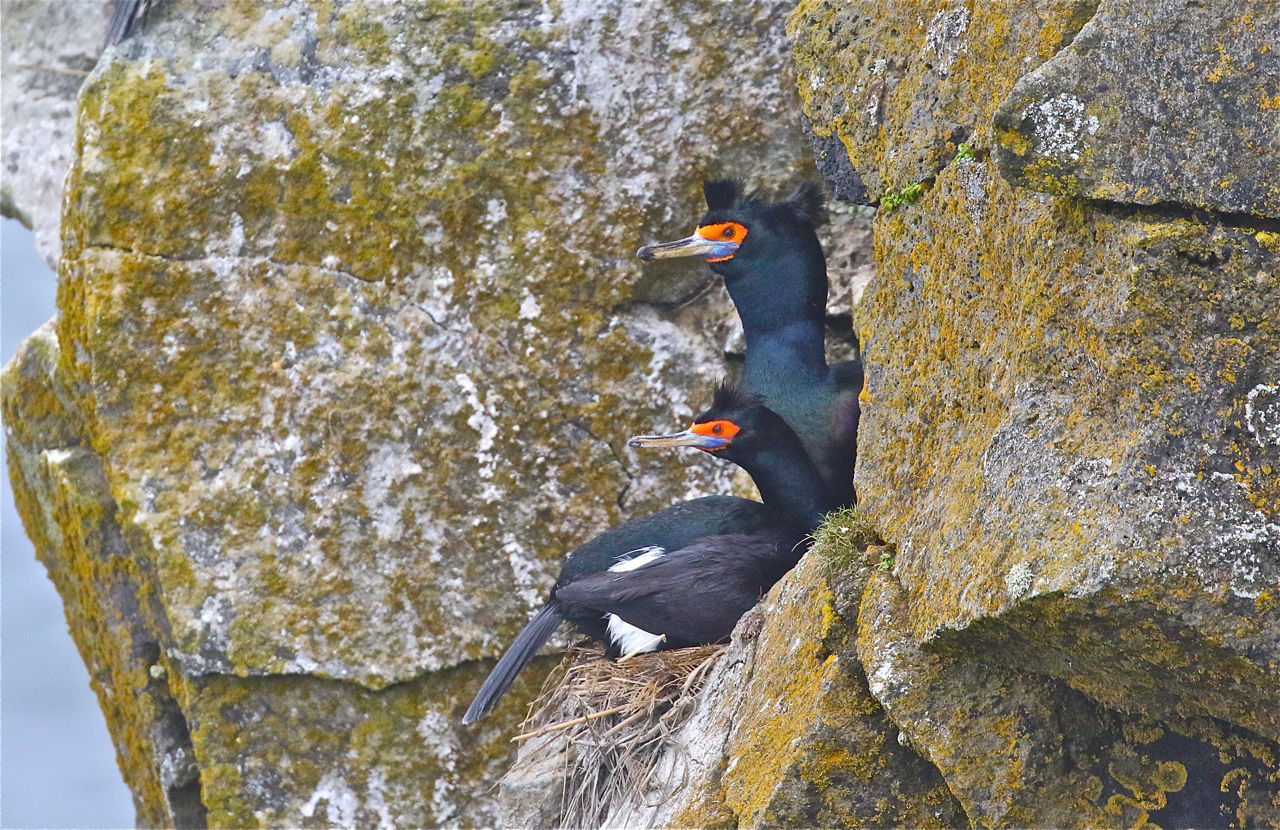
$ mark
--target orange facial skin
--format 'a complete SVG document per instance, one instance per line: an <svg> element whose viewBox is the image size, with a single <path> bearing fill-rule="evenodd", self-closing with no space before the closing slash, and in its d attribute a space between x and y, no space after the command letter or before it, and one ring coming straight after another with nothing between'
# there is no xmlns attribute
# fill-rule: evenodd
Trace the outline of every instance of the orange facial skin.
<svg viewBox="0 0 1280 830"><path fill-rule="evenodd" d="M730 421L724 420L717 420L703 423L696 423L690 427L689 432L694 434L722 439L728 444L740 430L739 426ZM708 452L714 452L724 448L723 447L702 450Z"/></svg>
<svg viewBox="0 0 1280 830"><path fill-rule="evenodd" d="M695 232L695 236L712 241L732 243L736 246L740 246L747 235L747 227L735 222L726 222L698 227ZM727 261L733 258L734 254L730 252L727 256L705 259L710 263Z"/></svg>

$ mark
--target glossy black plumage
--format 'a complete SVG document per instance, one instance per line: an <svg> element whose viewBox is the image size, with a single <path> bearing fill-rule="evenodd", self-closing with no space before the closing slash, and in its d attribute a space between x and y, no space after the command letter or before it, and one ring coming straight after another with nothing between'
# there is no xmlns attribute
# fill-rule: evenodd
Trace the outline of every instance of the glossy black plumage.
<svg viewBox="0 0 1280 830"><path fill-rule="evenodd" d="M563 602L616 614L628 623L646 631L665 633L664 648L682 648L725 640L741 616L758 602L761 596L797 562L806 547L784 528L772 528L750 533L733 533L704 538L639 570L620 574L605 572L590 574L559 589L557 596Z"/></svg>
<svg viewBox="0 0 1280 830"><path fill-rule="evenodd" d="M745 195L740 182L716 180L703 183L708 209L698 228L734 222L747 228L746 236L730 258L707 264L723 279L742 322L747 346L741 386L758 396L793 427L830 486L840 494L841 502L853 502L852 482L863 375L860 359L829 367L825 354L825 309L829 290L825 259L815 228L824 217L821 192L815 185L805 185L783 202L768 203L753 195ZM640 258L688 255L710 256L696 247L672 250L676 243L642 247Z"/></svg>
<svg viewBox="0 0 1280 830"><path fill-rule="evenodd" d="M807 536L827 511L839 505L786 422L753 399L721 389L712 408L698 417L698 424L728 418L742 429L716 453L749 470L765 502L726 496L710 496L684 502L652 515L633 519L589 541L569 555L546 604L518 636L482 686L462 721L468 724L487 714L562 619L594 638L611 643L605 616L612 614L645 632L665 636L664 649L726 640L738 618L802 556ZM663 549L664 553L650 564L624 572L610 572L610 568L641 550ZM633 440L670 441L689 433Z"/></svg>

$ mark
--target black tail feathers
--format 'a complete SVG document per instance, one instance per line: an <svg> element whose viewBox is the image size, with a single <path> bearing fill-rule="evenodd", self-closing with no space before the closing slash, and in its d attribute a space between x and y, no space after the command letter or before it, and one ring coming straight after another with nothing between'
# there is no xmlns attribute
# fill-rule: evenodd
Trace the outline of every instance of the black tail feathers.
<svg viewBox="0 0 1280 830"><path fill-rule="evenodd" d="M472 724L487 715L506 692L520 672L557 628L563 619L557 601L551 600L538 611L517 636L511 645L499 660L483 683L462 719L462 724Z"/></svg>

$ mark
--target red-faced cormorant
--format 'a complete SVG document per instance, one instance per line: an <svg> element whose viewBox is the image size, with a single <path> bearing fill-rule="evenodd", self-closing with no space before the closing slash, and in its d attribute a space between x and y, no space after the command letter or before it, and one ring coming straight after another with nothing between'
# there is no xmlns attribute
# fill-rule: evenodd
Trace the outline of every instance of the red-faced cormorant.
<svg viewBox="0 0 1280 830"><path fill-rule="evenodd" d="M717 180L703 183L708 209L691 237L673 242L646 246L637 251L641 260L700 255L724 281L743 325L747 348L741 384L746 391L758 395L793 427L825 478L844 503L853 501L852 479L863 374L860 360L828 366L825 355L824 324L828 287L825 259L814 228L825 214L818 186L806 183L792 197L773 205L744 194L740 182Z"/></svg>
<svg viewBox="0 0 1280 830"><path fill-rule="evenodd" d="M787 423L754 398L726 386L717 390L713 405L686 432L665 436L637 436L631 445L693 447L727 459L750 472L764 503L730 496L710 496L684 502L648 516L632 519L584 544L568 556L547 602L524 628L484 682L462 721L470 724L488 713L535 653L565 619L608 646L613 655L705 644L726 640L736 622L802 556L808 536L827 512L840 506Z"/></svg>

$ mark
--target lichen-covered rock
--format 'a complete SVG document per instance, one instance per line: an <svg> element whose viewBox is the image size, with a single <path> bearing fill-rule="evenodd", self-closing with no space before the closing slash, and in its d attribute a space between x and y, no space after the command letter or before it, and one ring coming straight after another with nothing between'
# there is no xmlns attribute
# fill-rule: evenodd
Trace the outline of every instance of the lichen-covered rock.
<svg viewBox="0 0 1280 830"><path fill-rule="evenodd" d="M799 165L800 141L778 141L740 113L778 104L779 86L737 86L712 97L695 133L594 89L626 71L585 60L558 66L552 44L605 37L602 55L619 54L652 39L690 49L690 22L654 13L654 30L620 30L610 42L597 20L545 19L538 10L426 11L355 3L333 9L284 2L248 18L162 19L90 82L82 96L83 149L71 183L60 333L126 518L154 547L178 649L192 670L240 673L306 671L378 686L496 650L539 596L564 550L623 514L620 504L648 507L709 478L674 455L631 458L621 449L634 424L685 418L721 367L715 343L697 333L707 305L674 315L628 301L641 271L628 259L634 242L678 207L697 215L682 193L696 185L695 159L758 153L757 170ZM754 56L761 76L775 74L781 58L753 33L733 48ZM679 174L636 155L661 142L688 163ZM611 130L620 120L649 126L624 143ZM718 70L675 57L692 72L712 84ZM767 11L745 9L744 21L767 22Z"/></svg>
<svg viewBox="0 0 1280 830"><path fill-rule="evenodd" d="M132 790L140 826L194 825L203 823L204 814L187 725L167 683L169 661L161 647L164 616L147 560L134 556L122 534L115 503L99 457L89 448L83 415L58 371L59 351L51 322L27 339L3 373L3 414L9 471L22 521L63 600L72 635L85 662L115 742L118 761Z"/></svg>
<svg viewBox="0 0 1280 830"><path fill-rule="evenodd" d="M978 823L1112 824L1144 818L1163 824L1273 823L1280 784L1280 613L1280 446L1275 429L1280 341L1272 310L1280 306L1280 238L1266 217L1204 214L1056 197L1012 188L988 156L1000 134L997 112L1022 78L1072 41L1095 10L1086 4L1043 2L1010 7L910 2L837 6L803 2L788 22L807 111L816 132L840 137L854 171L883 206L876 217L876 276L854 315L868 369L855 480L862 508L894 552L892 575L875 579L861 605L859 644L874 695ZM1195 170L1194 148L1166 141L1150 148L1174 169ZM1118 93L1131 80L1108 63L1090 69L1092 90ZM1061 739L1063 730L1091 736L1085 749ZM1205 187L1203 205L1220 206L1221 192ZM1212 92L1187 90L1188 108Z"/></svg>
<svg viewBox="0 0 1280 830"><path fill-rule="evenodd" d="M537 674L478 732L451 725L476 681L540 596L564 549L620 517L696 490L729 487L727 470L623 449L632 431L687 418L734 343L727 304L701 268L640 268L628 257L639 240L688 232L702 173L747 170L766 180L806 167L774 2L693 10L659 3L530 7L173 0L91 77L81 96L79 151L68 191L58 333L35 339L5 374L5 419L21 510L62 593L147 824L486 824L500 815L487 784L510 755L504 738ZM1280 235L1276 234L1269 53L1262 48L1273 8L1053 0L1024 4L803 1L788 18L804 111L839 193L877 203L875 277L854 314L868 366L856 483L864 514L887 544L874 572L829 522L815 550L744 623L655 779L685 785L616 806L613 824L1267 825L1280 823L1280 338ZM1144 132L1153 83L1182 77L1165 133Z"/></svg>
<svg viewBox="0 0 1280 830"><path fill-rule="evenodd" d="M799 85L806 115L827 156L822 169L839 171L833 183L838 191L857 199L853 177L861 183L865 200L878 203L886 193L929 179L955 155L961 142L989 148L994 137L990 117L1022 73L1049 58L1076 34L1095 9L1096 0L1039 0L1034 3L952 3L911 0L868 1L802 0L788 18L787 27L799 73ZM853 170L844 170L831 155L838 152L841 144Z"/></svg>
<svg viewBox="0 0 1280 830"><path fill-rule="evenodd" d="M1021 79L994 115L996 159L1002 173L1014 183L1050 192L1147 205L1169 203L1280 218L1280 55L1275 46L1280 27L1280 3L1232 2L1203 5L1185 0L1103 0L1093 18L1063 50Z"/></svg>
<svg viewBox="0 0 1280 830"><path fill-rule="evenodd" d="M305 675L242 678L208 674L187 679L180 692L183 712L190 726L202 800L208 805L210 827L252 826L422 827L495 826L499 815L490 788L510 762L509 726L523 714L527 698L536 693L536 671L519 679L492 718L474 729L462 728L455 713L468 705L472 693L489 669L484 663L468 663L377 692L352 684Z"/></svg>
<svg viewBox="0 0 1280 830"><path fill-rule="evenodd" d="M1248 412L1265 391L1280 360L1280 335L1269 321L1280 300L1280 237L1221 225L1084 211L1076 204L1012 191L987 163L964 161L945 169L921 202L880 220L879 265L891 277L874 282L863 307L870 377L858 472L859 495L882 535L899 547L895 572L907 591L910 626L924 639L998 617L1021 647L1000 647L1004 660L1024 659L1111 704L1157 716L1193 714L1216 717L1280 739L1280 617L1272 599L1280 574L1280 472L1276 445L1251 424ZM951 231L981 222L981 234Z"/></svg>
<svg viewBox="0 0 1280 830"><path fill-rule="evenodd" d="M1280 820L1280 769L1271 743L1211 719L1173 717L1162 721L1108 710L1066 684L1020 666L1015 669L986 658L993 648L980 637L969 637L949 648L924 650L912 633L905 612L905 594L890 573L876 572L863 595L858 622L858 652L867 670L871 691L920 752L935 765L974 826L1077 827L1143 826L1271 826Z"/></svg>
<svg viewBox="0 0 1280 830"><path fill-rule="evenodd" d="M725 370L728 300L701 267L641 267L631 254L644 239L684 232L700 213L699 180L728 170L779 184L812 171L785 51L779 2L691 10L678 4L483 5L170 0L155 7L145 31L112 48L80 92L77 152L66 192L56 345L32 376L67 399L55 432L22 428L37 405L7 379L4 406L16 457L38 460L73 450L99 472L92 485L118 545L95 569L127 568L134 582L116 591L88 590L61 542L63 512L45 509L57 484L32 461L16 486L27 522L68 601L69 620L100 680L103 706L151 693L177 718L179 764L146 732L160 715L120 710L110 721L144 823L314 823L483 824L495 818L492 783L525 688L479 733L459 733L452 725L487 666L540 601L565 551L628 514L733 485L730 468L673 454L630 455L626 437L690 417ZM120 644L103 628L115 614L139 629ZM173 806L180 787L192 809Z"/></svg>
<svg viewBox="0 0 1280 830"><path fill-rule="evenodd" d="M60 251L59 217L62 203L63 184L74 152L77 92L101 53L113 0L77 0L73 2L49 2L45 0L5 0L4 23L0 30L0 55L4 59L0 77L0 118L4 135L2 155L3 176L0 185L0 215L15 218L33 230L38 250L51 265L56 265Z"/></svg>

